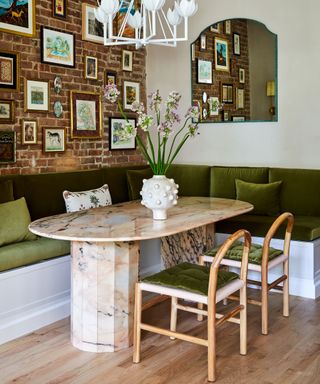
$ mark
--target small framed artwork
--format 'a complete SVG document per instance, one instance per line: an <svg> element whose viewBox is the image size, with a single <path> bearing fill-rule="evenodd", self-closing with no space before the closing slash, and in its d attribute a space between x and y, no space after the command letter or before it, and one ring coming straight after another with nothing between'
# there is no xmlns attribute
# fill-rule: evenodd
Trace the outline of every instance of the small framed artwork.
<svg viewBox="0 0 320 384"><path fill-rule="evenodd" d="M212 116L218 116L219 114L219 107L220 105L218 97L211 97L208 99L209 109L209 115Z"/></svg>
<svg viewBox="0 0 320 384"><path fill-rule="evenodd" d="M127 71L132 71L133 63L133 51L123 50L122 53L122 70Z"/></svg>
<svg viewBox="0 0 320 384"><path fill-rule="evenodd" d="M37 144L37 121L35 120L24 120L23 118L22 123L22 144Z"/></svg>
<svg viewBox="0 0 320 384"><path fill-rule="evenodd" d="M80 91L71 91L70 94L71 116L71 138L86 138L90 139L101 138L102 126L101 97L100 93Z"/></svg>
<svg viewBox="0 0 320 384"><path fill-rule="evenodd" d="M97 80L98 78L98 59L95 57L89 56L85 56L85 78L88 79L92 79Z"/></svg>
<svg viewBox="0 0 320 384"><path fill-rule="evenodd" d="M210 26L210 30L211 32L220 33L220 23L215 23Z"/></svg>
<svg viewBox="0 0 320 384"><path fill-rule="evenodd" d="M240 44L240 35L238 33L234 33L233 36L233 53L236 55L240 55L241 51Z"/></svg>
<svg viewBox="0 0 320 384"><path fill-rule="evenodd" d="M95 16L94 11L97 7L84 3L82 3L82 39L84 40L102 44L104 44L104 29L103 24L96 20Z"/></svg>
<svg viewBox="0 0 320 384"><path fill-rule="evenodd" d="M212 72L212 62L208 60L206 60L198 59L197 72L197 81L198 83L207 84L212 84L213 79Z"/></svg>
<svg viewBox="0 0 320 384"><path fill-rule="evenodd" d="M12 163L16 161L16 133L12 131L0 131L0 163Z"/></svg>
<svg viewBox="0 0 320 384"><path fill-rule="evenodd" d="M136 101L140 102L140 84L135 82L125 81L123 83L123 105L125 109L131 109L132 104Z"/></svg>
<svg viewBox="0 0 320 384"><path fill-rule="evenodd" d="M20 59L19 53L12 52L6 51L0 51L0 91L19 91L19 57Z"/></svg>
<svg viewBox="0 0 320 384"><path fill-rule="evenodd" d="M233 86L232 84L228 84L222 83L221 86L221 97L222 103L231 104L233 103Z"/></svg>
<svg viewBox="0 0 320 384"><path fill-rule="evenodd" d="M240 83L244 84L245 82L245 69L241 68L239 68L239 83Z"/></svg>
<svg viewBox="0 0 320 384"><path fill-rule="evenodd" d="M191 60L194 61L195 61L195 44L193 44L195 43L191 44Z"/></svg>
<svg viewBox="0 0 320 384"><path fill-rule="evenodd" d="M44 127L43 130L43 151L47 153L54 152L65 152L66 148L66 129L64 128L52 128Z"/></svg>
<svg viewBox="0 0 320 384"><path fill-rule="evenodd" d="M14 100L10 99L0 99L0 124L10 124L14 123L15 113L15 107Z"/></svg>
<svg viewBox="0 0 320 384"><path fill-rule="evenodd" d="M197 108L199 112L199 118L197 119L193 119L194 124L195 123L198 123L202 116L202 104L201 102L197 100L193 100L192 105L192 106Z"/></svg>
<svg viewBox="0 0 320 384"><path fill-rule="evenodd" d="M60 118L62 116L63 112L63 108L62 104L60 100L58 100L54 102L53 109L54 115L58 118Z"/></svg>
<svg viewBox="0 0 320 384"><path fill-rule="evenodd" d="M231 33L231 20L226 20L225 23L225 34L230 35Z"/></svg>
<svg viewBox="0 0 320 384"><path fill-rule="evenodd" d="M106 85L111 85L116 84L117 73L114 71L105 71L105 77L104 81L106 87Z"/></svg>
<svg viewBox="0 0 320 384"><path fill-rule="evenodd" d="M201 34L200 39L200 49L201 51L205 51L207 47L207 43L206 36L205 34Z"/></svg>
<svg viewBox="0 0 320 384"><path fill-rule="evenodd" d="M17 1L9 0L7 1L0 1L0 31L7 32L23 36L31 37L35 36L35 24L36 0L29 0Z"/></svg>
<svg viewBox="0 0 320 384"><path fill-rule="evenodd" d="M62 89L62 80L60 76L56 76L54 80L54 89L55 93L60 94Z"/></svg>
<svg viewBox="0 0 320 384"><path fill-rule="evenodd" d="M239 109L243 109L244 107L244 89L238 88L236 88L236 108Z"/></svg>
<svg viewBox="0 0 320 384"><path fill-rule="evenodd" d="M245 116L232 116L232 121L237 122L244 122L245 120Z"/></svg>
<svg viewBox="0 0 320 384"><path fill-rule="evenodd" d="M128 136L125 132L125 128L126 121L124 118L116 117L109 117L109 150L114 150L135 149L136 145L135 144L135 136ZM129 118L128 121L135 129L136 125L136 120L133 118Z"/></svg>
<svg viewBox="0 0 320 384"><path fill-rule="evenodd" d="M229 121L229 111L222 111L222 120L225 121Z"/></svg>
<svg viewBox="0 0 320 384"><path fill-rule="evenodd" d="M28 111L47 112L49 109L49 101L50 97L49 92L49 82L47 81L33 80L29 80L25 79L24 88L24 108L25 112Z"/></svg>
<svg viewBox="0 0 320 384"><path fill-rule="evenodd" d="M225 71L229 72L229 53L228 40L220 38L215 38L214 42L215 46L215 69L221 71Z"/></svg>
<svg viewBox="0 0 320 384"><path fill-rule="evenodd" d="M66 19L67 13L67 0L52 0L52 5L53 17L57 18Z"/></svg>
<svg viewBox="0 0 320 384"><path fill-rule="evenodd" d="M58 65L68 67L75 67L75 34L63 32L55 29L41 26L41 61L44 63Z"/></svg>

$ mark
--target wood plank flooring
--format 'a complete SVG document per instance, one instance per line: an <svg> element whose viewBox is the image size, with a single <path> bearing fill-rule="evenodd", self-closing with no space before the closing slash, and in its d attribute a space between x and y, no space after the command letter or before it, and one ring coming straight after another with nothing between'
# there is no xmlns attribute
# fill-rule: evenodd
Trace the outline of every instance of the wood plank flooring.
<svg viewBox="0 0 320 384"><path fill-rule="evenodd" d="M142 360L140 364L132 364L132 348L112 354L98 354L82 352L72 347L69 341L69 319L65 319L27 336L0 346L0 383L33 384L197 384L207 383L206 348L179 340L171 341L167 337L147 333L143 334L142 349ZM320 301L291 297L290 305L291 311L290 318L282 318L281 313L281 296L273 293L270 302L270 333L267 337L260 334L260 322L259 307L249 306L248 321L248 356L239 356L239 329L237 325L228 323L218 329L217 384L320 384ZM184 331L188 330L192 335L205 336L205 322L198 323L195 315L179 312L178 330ZM156 322L159 326L167 326L169 317L168 303L164 302L144 312L144 321Z"/></svg>

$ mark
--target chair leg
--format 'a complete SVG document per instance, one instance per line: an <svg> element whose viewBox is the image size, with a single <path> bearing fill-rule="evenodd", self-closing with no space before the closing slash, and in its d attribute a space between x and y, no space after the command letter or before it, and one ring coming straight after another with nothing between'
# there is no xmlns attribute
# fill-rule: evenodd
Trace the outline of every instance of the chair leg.
<svg viewBox="0 0 320 384"><path fill-rule="evenodd" d="M287 259L283 264L283 271L287 278L283 283L283 316L288 317L289 315L289 260Z"/></svg>
<svg viewBox="0 0 320 384"><path fill-rule="evenodd" d="M199 265L205 265L203 256L200 256L199 259ZM202 321L204 320L204 316L199 314L197 315L197 319L198 321ZM198 309L202 310L204 307L202 303L198 303L197 306Z"/></svg>
<svg viewBox="0 0 320 384"><path fill-rule="evenodd" d="M242 355L246 355L247 353L247 289L245 285L244 287L240 289L240 304L244 306L244 307L240 312L240 354Z"/></svg>
<svg viewBox="0 0 320 384"><path fill-rule="evenodd" d="M262 330L262 334L267 335L268 333L268 278L267 271L263 272L262 270L261 279L261 312Z"/></svg>
<svg viewBox="0 0 320 384"><path fill-rule="evenodd" d="M215 318L215 308L213 312L212 308L208 308L208 381L213 383L216 379L216 339Z"/></svg>
<svg viewBox="0 0 320 384"><path fill-rule="evenodd" d="M141 323L142 301L142 292L139 283L136 283L135 290L135 298L134 319L134 324L133 345L133 361L134 363L138 363L140 362L141 346L141 327L140 329Z"/></svg>
<svg viewBox="0 0 320 384"><path fill-rule="evenodd" d="M171 300L171 313L170 326L170 330L174 332L176 331L177 321L177 304L178 300L176 297L172 297ZM171 340L175 340L175 337L170 337Z"/></svg>

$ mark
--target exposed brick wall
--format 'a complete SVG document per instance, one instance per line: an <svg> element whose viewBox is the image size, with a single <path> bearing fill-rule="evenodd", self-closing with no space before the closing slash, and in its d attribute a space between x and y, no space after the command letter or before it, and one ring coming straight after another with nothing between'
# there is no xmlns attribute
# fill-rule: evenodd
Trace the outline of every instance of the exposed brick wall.
<svg viewBox="0 0 320 384"><path fill-rule="evenodd" d="M195 59L192 63L192 77L193 99L202 102L202 94L204 90L208 96L218 97L221 103L221 83L233 84L233 104L224 104L221 113L217 116L208 116L207 121L223 121L222 115L223 111L229 111L229 121L234 116L244 116L246 121L250 119L250 93L249 70L248 40L247 21L243 19L231 20L231 34L225 34L225 22L219 22L219 33L211 31L209 26L203 33L206 35L206 50L200 50L200 36L195 43ZM219 37L228 41L230 64L230 72L215 70L214 59L214 37ZM211 85L207 84L197 84L197 58L212 61L213 73L213 82ZM244 109L236 109L236 88L244 89ZM233 33L240 34L240 55L233 55ZM239 82L239 68L245 69L245 84ZM209 111L208 102L204 107Z"/></svg>
<svg viewBox="0 0 320 384"><path fill-rule="evenodd" d="M145 49L135 50L132 46L123 48L129 50L134 50L133 57L133 72L122 72L122 48L117 47L106 47L102 45L82 40L82 3L77 0L68 0L67 19L61 20L52 17L52 0L37 0L36 19L36 35L33 39L0 31L0 50L20 52L20 92L0 92L0 99L15 99L15 124L0 124L0 130L15 130L17 136L16 155L17 163L7 164L0 164L0 174L17 173L36 173L60 171L64 170L97 168L101 166L140 164L144 161L139 150L129 150L109 151L109 136L108 117L117 114L116 108L109 104L103 103L103 132L102 139L70 139L70 91L90 91L99 92L104 82L104 71L109 70L117 71L117 84L122 95L122 88L123 80L135 81L140 83L140 97L142 101L146 101L145 78ZM41 63L40 54L40 26L46 26L74 33L76 41L76 63L75 68L69 68ZM50 80L50 108L48 113L24 112L24 78L29 79ZM67 149L65 153L43 153L42 146L42 127L67 127ZM22 145L21 131L22 125L22 119L36 119L38 123L38 145ZM84 55L94 56L98 58L98 80L84 79ZM56 118L53 112L53 103L58 100L62 102L64 111L62 117ZM61 76L63 85L61 94L56 94L53 89L53 81L56 75ZM93 0L87 3L96 4Z"/></svg>

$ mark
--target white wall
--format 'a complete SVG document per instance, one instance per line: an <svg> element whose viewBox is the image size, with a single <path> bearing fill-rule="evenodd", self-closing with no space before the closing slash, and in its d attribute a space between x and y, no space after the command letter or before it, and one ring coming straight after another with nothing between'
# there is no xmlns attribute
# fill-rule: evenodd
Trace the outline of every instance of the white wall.
<svg viewBox="0 0 320 384"><path fill-rule="evenodd" d="M272 31L278 35L278 67L279 121L270 123L254 123L200 124L200 136L186 144L176 162L207 164L275 166L307 168L320 168L319 148L320 144L320 99L319 95L320 85L319 67L320 59L320 37L319 28L320 0L230 0L226 1L214 0L198 0L199 6L198 12L190 21L190 39L188 43L182 43L176 48L157 47L153 46L148 47L147 66L147 92L159 89L164 96L173 89L183 94L182 111L186 110L191 101L190 65L189 48L190 42L196 39L201 31L210 24L225 19L240 17L255 19L265 24Z"/></svg>

